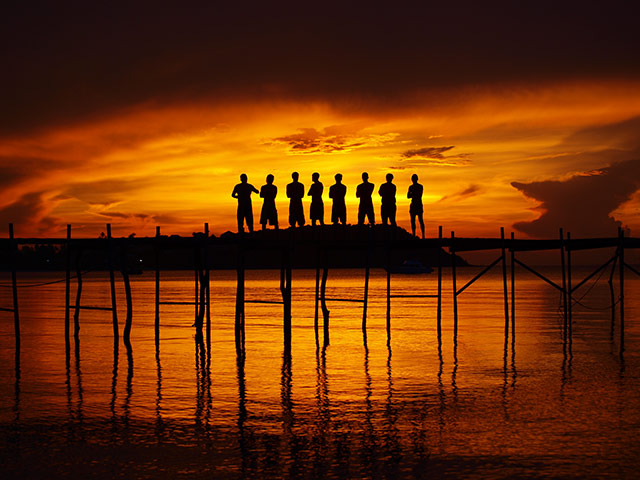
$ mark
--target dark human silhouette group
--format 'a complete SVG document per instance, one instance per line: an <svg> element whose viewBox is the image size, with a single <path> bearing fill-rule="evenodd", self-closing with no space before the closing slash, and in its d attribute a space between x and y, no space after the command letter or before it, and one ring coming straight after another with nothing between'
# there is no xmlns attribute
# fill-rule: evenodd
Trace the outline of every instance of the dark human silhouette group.
<svg viewBox="0 0 640 480"><path fill-rule="evenodd" d="M279 229L278 216L275 201L278 191L272 174L267 175L265 184L258 191L253 185L248 183L248 177L244 173L240 175L241 182L234 187L232 196L238 200L237 216L238 232L243 233L245 223L248 231L253 233L253 215L251 193L258 193L263 200L260 221L263 230L267 229L267 224ZM286 186L286 195L289 200L289 226L293 227L305 225L305 216L303 204L305 193L304 185L299 181L299 173L294 171L291 175L293 181ZM358 213L358 225L365 225L365 219L372 227L376 222L373 202L374 184L370 182L368 172L362 172L362 182L356 188L356 196L359 200ZM396 226L396 186L393 182L394 176L389 172L386 176L386 182L381 184L378 191L381 201L380 212L383 225ZM346 225L347 213L345 199L347 188L342 182L342 174L338 173L334 175L335 183L329 187L329 197L332 201L331 220L332 225ZM418 175L414 173L411 177L412 182L408 189L407 196L410 201L409 213L411 222L412 234L416 236L416 218L419 222L422 238L425 238L422 199L424 188L418 181ZM311 177L312 183L307 193L311 200L309 211L309 217L312 225L324 225L324 203L322 198L324 189L319 172L314 172Z"/></svg>

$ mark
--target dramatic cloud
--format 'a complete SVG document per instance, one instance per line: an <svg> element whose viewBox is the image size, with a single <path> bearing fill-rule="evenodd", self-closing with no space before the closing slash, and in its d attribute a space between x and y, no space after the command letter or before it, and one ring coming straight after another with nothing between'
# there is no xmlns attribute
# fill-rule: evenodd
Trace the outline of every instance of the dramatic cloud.
<svg viewBox="0 0 640 480"><path fill-rule="evenodd" d="M400 170L410 168L418 168L428 166L437 166L460 167L467 166L471 163L470 158L470 154L448 155L444 155L444 153L452 150L455 146L444 146L440 147L424 147L416 149L411 149L406 151L401 154L401 159L399 164L393 165L389 168Z"/></svg>
<svg viewBox="0 0 640 480"><path fill-rule="evenodd" d="M449 200L464 200L471 197L475 196L481 193L483 190L481 186L473 184L458 192L448 195L446 195L439 200L439 202L443 202Z"/></svg>
<svg viewBox="0 0 640 480"><path fill-rule="evenodd" d="M52 204L43 200L43 192L32 192L24 195L16 201L0 209L0 231L6 232L8 229L8 224L13 222L16 223L16 235L21 236L21 227L26 226L30 234L34 225L38 226L37 234L47 233L57 228L60 223L58 219L48 215L51 209Z"/></svg>
<svg viewBox="0 0 640 480"><path fill-rule="evenodd" d="M560 227L577 236L614 236L618 227L623 225L612 217L611 213L631 198L640 187L640 159L622 162L594 171L590 171L563 181L546 181L527 183L512 182L512 186L519 190L528 197L541 202L539 208L543 213L538 219L528 222L517 222L513 226L522 232L535 237L554 237Z"/></svg>
<svg viewBox="0 0 640 480"><path fill-rule="evenodd" d="M301 128L299 133L276 138L266 143L279 144L283 144L287 146L290 153L297 154L315 154L346 153L358 148L379 146L394 139L398 135L393 133L383 134L365 134L357 130L353 131L337 126L333 126L319 131L314 128Z"/></svg>

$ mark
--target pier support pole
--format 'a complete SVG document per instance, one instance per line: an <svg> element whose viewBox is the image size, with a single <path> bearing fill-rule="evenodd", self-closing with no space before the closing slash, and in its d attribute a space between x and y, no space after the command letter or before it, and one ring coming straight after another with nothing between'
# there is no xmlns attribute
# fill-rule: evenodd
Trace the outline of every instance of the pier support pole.
<svg viewBox="0 0 640 480"><path fill-rule="evenodd" d="M512 345L515 345L515 259L514 232L511 232L511 250L510 254L511 258L510 260L511 278L511 327Z"/></svg>
<svg viewBox="0 0 640 480"><path fill-rule="evenodd" d="M209 253L209 224L205 222L204 227L205 238L204 247L204 254L205 286L206 321L206 335L207 341L210 341L211 333L211 320L210 297L210 276Z"/></svg>
<svg viewBox="0 0 640 480"><path fill-rule="evenodd" d="M329 346L329 311L326 304L326 287L328 275L328 261L326 248L323 254L323 268L321 284L320 289L321 307L323 314L323 324L324 346Z"/></svg>
<svg viewBox="0 0 640 480"><path fill-rule="evenodd" d="M622 355L625 349L624 346L624 331L625 327L624 310L624 272L625 268L624 251L624 230L619 227L618 237L619 235L619 271L620 293L620 355Z"/></svg>
<svg viewBox="0 0 640 480"><path fill-rule="evenodd" d="M66 246L66 262L65 285L65 344L68 350L70 344L70 286L71 254L71 225L67 223Z"/></svg>
<svg viewBox="0 0 640 480"><path fill-rule="evenodd" d="M451 264L452 272L453 301L454 325L454 344L457 344L458 320L458 313L457 290L456 265L455 254L455 248L454 244L455 236L454 231L451 231L451 243L450 250L452 265Z"/></svg>
<svg viewBox="0 0 640 480"><path fill-rule="evenodd" d="M123 335L123 340L126 345L130 345L130 335L132 324L132 316L133 312L132 301L132 295L127 261L128 249L124 240L121 244L120 249L120 266L125 290L126 306L126 314L125 325Z"/></svg>
<svg viewBox="0 0 640 480"><path fill-rule="evenodd" d="M79 319L81 299L82 289L83 285L82 280L81 259L82 255L82 249L81 247L77 249L76 258L76 278L77 288L75 305L74 318L74 339L77 347L78 344L79 336L80 325L79 327Z"/></svg>
<svg viewBox="0 0 640 480"><path fill-rule="evenodd" d="M505 345L508 340L509 332L509 310L508 291L507 268L507 262L505 246L505 236L504 227L501 227L500 231L501 237L501 249L502 265L503 287L504 304L505 324Z"/></svg>
<svg viewBox="0 0 640 480"><path fill-rule="evenodd" d="M291 289L292 273L290 257L290 252L288 248L284 248L282 252L281 279L281 285L280 285L283 302L283 327L285 352L289 352L291 344Z"/></svg>
<svg viewBox="0 0 640 480"><path fill-rule="evenodd" d="M236 316L235 320L236 340L236 346L239 351L244 351L244 318L245 314L244 291L244 245L238 245L237 260L237 281L236 304Z"/></svg>
<svg viewBox="0 0 640 480"><path fill-rule="evenodd" d="M367 247L365 261L365 273L364 288L363 309L362 328L363 332L366 332L367 313L368 301L369 279L370 275L369 254L370 245L368 243Z"/></svg>
<svg viewBox="0 0 640 480"><path fill-rule="evenodd" d="M391 247L389 244L386 249L386 318L387 330L390 331L391 313Z"/></svg>
<svg viewBox="0 0 640 480"><path fill-rule="evenodd" d="M568 306L566 273L565 260L565 252L564 237L564 233L561 227L559 231L560 243L561 262L562 276L563 307L564 321L564 340L566 346L568 323Z"/></svg>
<svg viewBox="0 0 640 480"><path fill-rule="evenodd" d="M117 312L115 279L113 261L113 250L111 230L111 223L106 225L107 230L108 252L107 251L109 269L111 297L112 317L114 341L119 338Z"/></svg>
<svg viewBox="0 0 640 480"><path fill-rule="evenodd" d="M438 268L437 291L437 331L438 345L439 349L441 348L442 340L441 341L442 329L442 260L443 228L442 226L439 226L438 231L438 247L437 258Z"/></svg>
<svg viewBox="0 0 640 480"><path fill-rule="evenodd" d="M10 253L12 259L11 264L12 291L13 301L14 327L16 347L16 352L18 352L20 348L20 331L19 310L18 299L17 280L16 265L18 253L18 248L17 243L14 238L14 232L13 223L9 223L9 234L12 252Z"/></svg>
<svg viewBox="0 0 640 480"><path fill-rule="evenodd" d="M567 313L568 335L570 343L572 340L572 269L571 246L571 236L570 232L567 232L566 254L567 260L567 301L568 299L567 308Z"/></svg>
<svg viewBox="0 0 640 480"><path fill-rule="evenodd" d="M155 324L154 322L155 340L157 345L159 341L160 319L160 248L159 244L160 240L160 226L156 226L156 231L154 248L155 252Z"/></svg>
<svg viewBox="0 0 640 480"><path fill-rule="evenodd" d="M319 303L320 297L319 299L320 291L320 267L319 254L320 253L316 252L317 260L316 271L315 294L315 306L314 323L314 327L316 342L317 344L318 338L319 316Z"/></svg>

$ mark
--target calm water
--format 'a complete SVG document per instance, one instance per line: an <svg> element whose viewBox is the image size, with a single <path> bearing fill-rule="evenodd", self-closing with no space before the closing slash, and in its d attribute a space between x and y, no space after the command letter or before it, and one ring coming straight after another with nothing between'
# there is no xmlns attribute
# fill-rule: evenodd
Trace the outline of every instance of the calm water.
<svg viewBox="0 0 640 480"><path fill-rule="evenodd" d="M101 477L372 477L381 478L442 476L489 477L635 477L640 467L640 325L640 282L629 274L626 289L626 353L620 358L618 320L612 337L608 274L575 293L585 306L575 306L572 344L563 343L560 293L523 271L517 274L516 338L505 351L502 281L498 271L475 284L459 298L459 335L453 344L450 272L445 271L442 357L437 353L436 299L393 299L391 340L387 345L384 271L372 271L367 336L362 337L360 304L330 302L330 346L322 348L322 318L318 350L313 326L315 277L314 271L293 271L293 335L291 356L284 355L281 305L247 304L245 356L236 354L234 335L235 272L214 272L212 282L212 336L210 345L195 345L192 306L162 306L159 350L154 344L154 274L133 277L134 314L131 352L122 343L114 350L110 312L81 311L80 343L64 355L64 283L20 290L22 343L19 359L15 355L12 314L0 311L0 436L3 477L34 478L89 475ZM362 271L331 271L326 295L361 299L363 291ZM277 271L248 272L246 299L280 299ZM192 272L163 273L162 299L188 301L194 297ZM393 277L393 293L436 293L436 276L398 276ZM86 277L83 305L109 305L108 276L94 273ZM34 283L61 278L56 274L20 274L20 282ZM0 287L0 306L11 305L10 289ZM124 293L119 283L120 323L124 323ZM460 285L479 270L462 269ZM559 282L559 271L545 271Z"/></svg>

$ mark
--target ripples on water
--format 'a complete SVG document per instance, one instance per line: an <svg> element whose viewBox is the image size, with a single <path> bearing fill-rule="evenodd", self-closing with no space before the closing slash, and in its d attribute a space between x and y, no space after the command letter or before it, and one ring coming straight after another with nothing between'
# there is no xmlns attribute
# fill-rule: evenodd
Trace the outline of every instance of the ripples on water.
<svg viewBox="0 0 640 480"><path fill-rule="evenodd" d="M19 358L15 355L12 314L1 311L0 420L1 462L8 477L96 476L157 477L174 476L271 477L526 476L634 476L640 466L640 402L638 348L640 283L632 277L627 281L625 357L620 358L618 324L611 336L610 293L604 277L575 308L571 345L563 341L559 294L547 285L521 271L517 276L516 338L505 347L502 279L495 274L480 280L459 298L460 323L457 344L452 341L451 286L445 273L442 356L437 349L435 299L393 299L390 343L386 341L385 272L372 271L367 332L363 337L359 304L330 303L330 345L323 349L322 320L316 349L314 311L315 271L293 271L293 337L290 355L283 349L282 306L246 304L246 351L237 355L234 336L235 273L213 272L211 343L195 344L191 306L162 306L159 347L154 342L154 275L133 276L134 313L131 350L113 342L110 312L81 311L80 341L64 355L64 284L20 289L22 342ZM248 271L246 299L280 299L279 272ZM362 298L363 273L359 271L330 271L327 296ZM165 300L187 301L193 298L192 273L163 273L162 294ZM93 273L86 278L82 297L84 305L110 305L107 275ZM393 276L393 293L435 293L436 276ZM51 280L60 274L20 274L22 282ZM1 306L11 305L10 289L0 289ZM124 292L119 291L120 331L124 320ZM478 270L462 269L462 283Z"/></svg>

